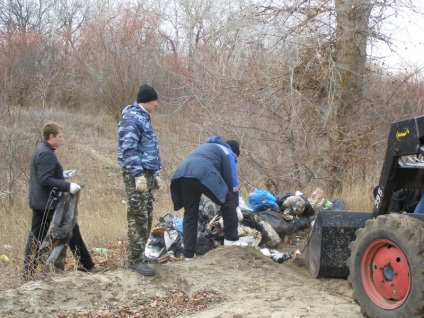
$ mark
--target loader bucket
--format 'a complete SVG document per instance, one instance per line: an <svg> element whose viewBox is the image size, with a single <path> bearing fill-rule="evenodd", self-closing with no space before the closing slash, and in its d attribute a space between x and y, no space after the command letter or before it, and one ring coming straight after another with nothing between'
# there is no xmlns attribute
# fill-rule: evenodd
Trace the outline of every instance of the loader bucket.
<svg viewBox="0 0 424 318"><path fill-rule="evenodd" d="M350 257L349 243L356 238L355 233L357 229L364 227L366 220L372 219L372 212L328 211L324 210L319 212L309 236L308 243L306 247L306 259L311 275L315 278L347 278L349 274L349 270L346 264L346 260Z"/></svg>

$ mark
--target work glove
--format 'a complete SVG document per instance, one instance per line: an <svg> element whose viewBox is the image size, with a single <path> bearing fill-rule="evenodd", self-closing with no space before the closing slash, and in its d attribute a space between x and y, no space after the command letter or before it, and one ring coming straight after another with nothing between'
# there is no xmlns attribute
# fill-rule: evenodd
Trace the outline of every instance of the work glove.
<svg viewBox="0 0 424 318"><path fill-rule="evenodd" d="M64 171L63 172L63 178L66 179L74 177L76 174L77 170L66 170Z"/></svg>
<svg viewBox="0 0 424 318"><path fill-rule="evenodd" d="M161 186L161 180L159 176L155 176L154 179L154 188L155 190L159 190Z"/></svg>
<svg viewBox="0 0 424 318"><path fill-rule="evenodd" d="M137 177L135 177L136 190L141 193L147 190L147 181L144 175Z"/></svg>
<svg viewBox="0 0 424 318"><path fill-rule="evenodd" d="M68 191L72 194L74 194L81 190L81 186L75 183L70 183L70 191Z"/></svg>

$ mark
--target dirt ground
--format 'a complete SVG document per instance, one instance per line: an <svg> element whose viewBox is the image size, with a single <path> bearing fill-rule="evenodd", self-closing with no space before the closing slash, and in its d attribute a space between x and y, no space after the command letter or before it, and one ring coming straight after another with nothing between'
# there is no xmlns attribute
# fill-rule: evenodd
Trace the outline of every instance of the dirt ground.
<svg viewBox="0 0 424 318"><path fill-rule="evenodd" d="M75 271L69 271L26 283L15 289L11 289L0 292L0 317L167 317L197 317L207 318L230 317L234 318L251 317L338 317L349 318L362 317L359 306L352 301L352 290L347 281L342 279L317 279L311 278L302 254L281 264L263 255L252 247L219 247L190 261L179 260L155 265L158 275L151 277L143 277L130 270L122 268L106 269L103 273L91 274ZM277 249L284 253L297 247L281 246Z"/></svg>

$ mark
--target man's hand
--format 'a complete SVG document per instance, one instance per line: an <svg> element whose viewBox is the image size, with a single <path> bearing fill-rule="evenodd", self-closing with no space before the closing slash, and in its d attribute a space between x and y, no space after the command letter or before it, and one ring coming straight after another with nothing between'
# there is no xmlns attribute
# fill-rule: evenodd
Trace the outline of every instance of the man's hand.
<svg viewBox="0 0 424 318"><path fill-rule="evenodd" d="M136 190L141 193L142 193L147 190L147 181L144 175L137 177L135 177Z"/></svg>
<svg viewBox="0 0 424 318"><path fill-rule="evenodd" d="M66 170L64 171L63 172L63 178L66 179L74 177L76 174L77 170Z"/></svg>
<svg viewBox="0 0 424 318"><path fill-rule="evenodd" d="M79 186L79 185L75 183L71 183L70 186L70 193L73 194L74 194L81 190L81 186Z"/></svg>
<svg viewBox="0 0 424 318"><path fill-rule="evenodd" d="M159 176L155 176L154 179L154 188L157 190L159 190L161 186L161 182L162 182Z"/></svg>

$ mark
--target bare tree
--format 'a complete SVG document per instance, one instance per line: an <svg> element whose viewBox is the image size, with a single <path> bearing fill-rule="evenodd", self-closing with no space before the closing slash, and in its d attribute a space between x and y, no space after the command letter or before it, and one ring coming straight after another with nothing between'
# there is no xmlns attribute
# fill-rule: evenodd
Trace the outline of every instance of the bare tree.
<svg viewBox="0 0 424 318"><path fill-rule="evenodd" d="M84 86L83 91L99 109L103 109L116 120L119 120L122 109L134 100L138 86L144 82L154 84L158 68L156 62L161 53L157 40L157 28L154 16L148 13L137 13L129 9L118 15L108 17L91 25L85 32L78 50L78 73Z"/></svg>

